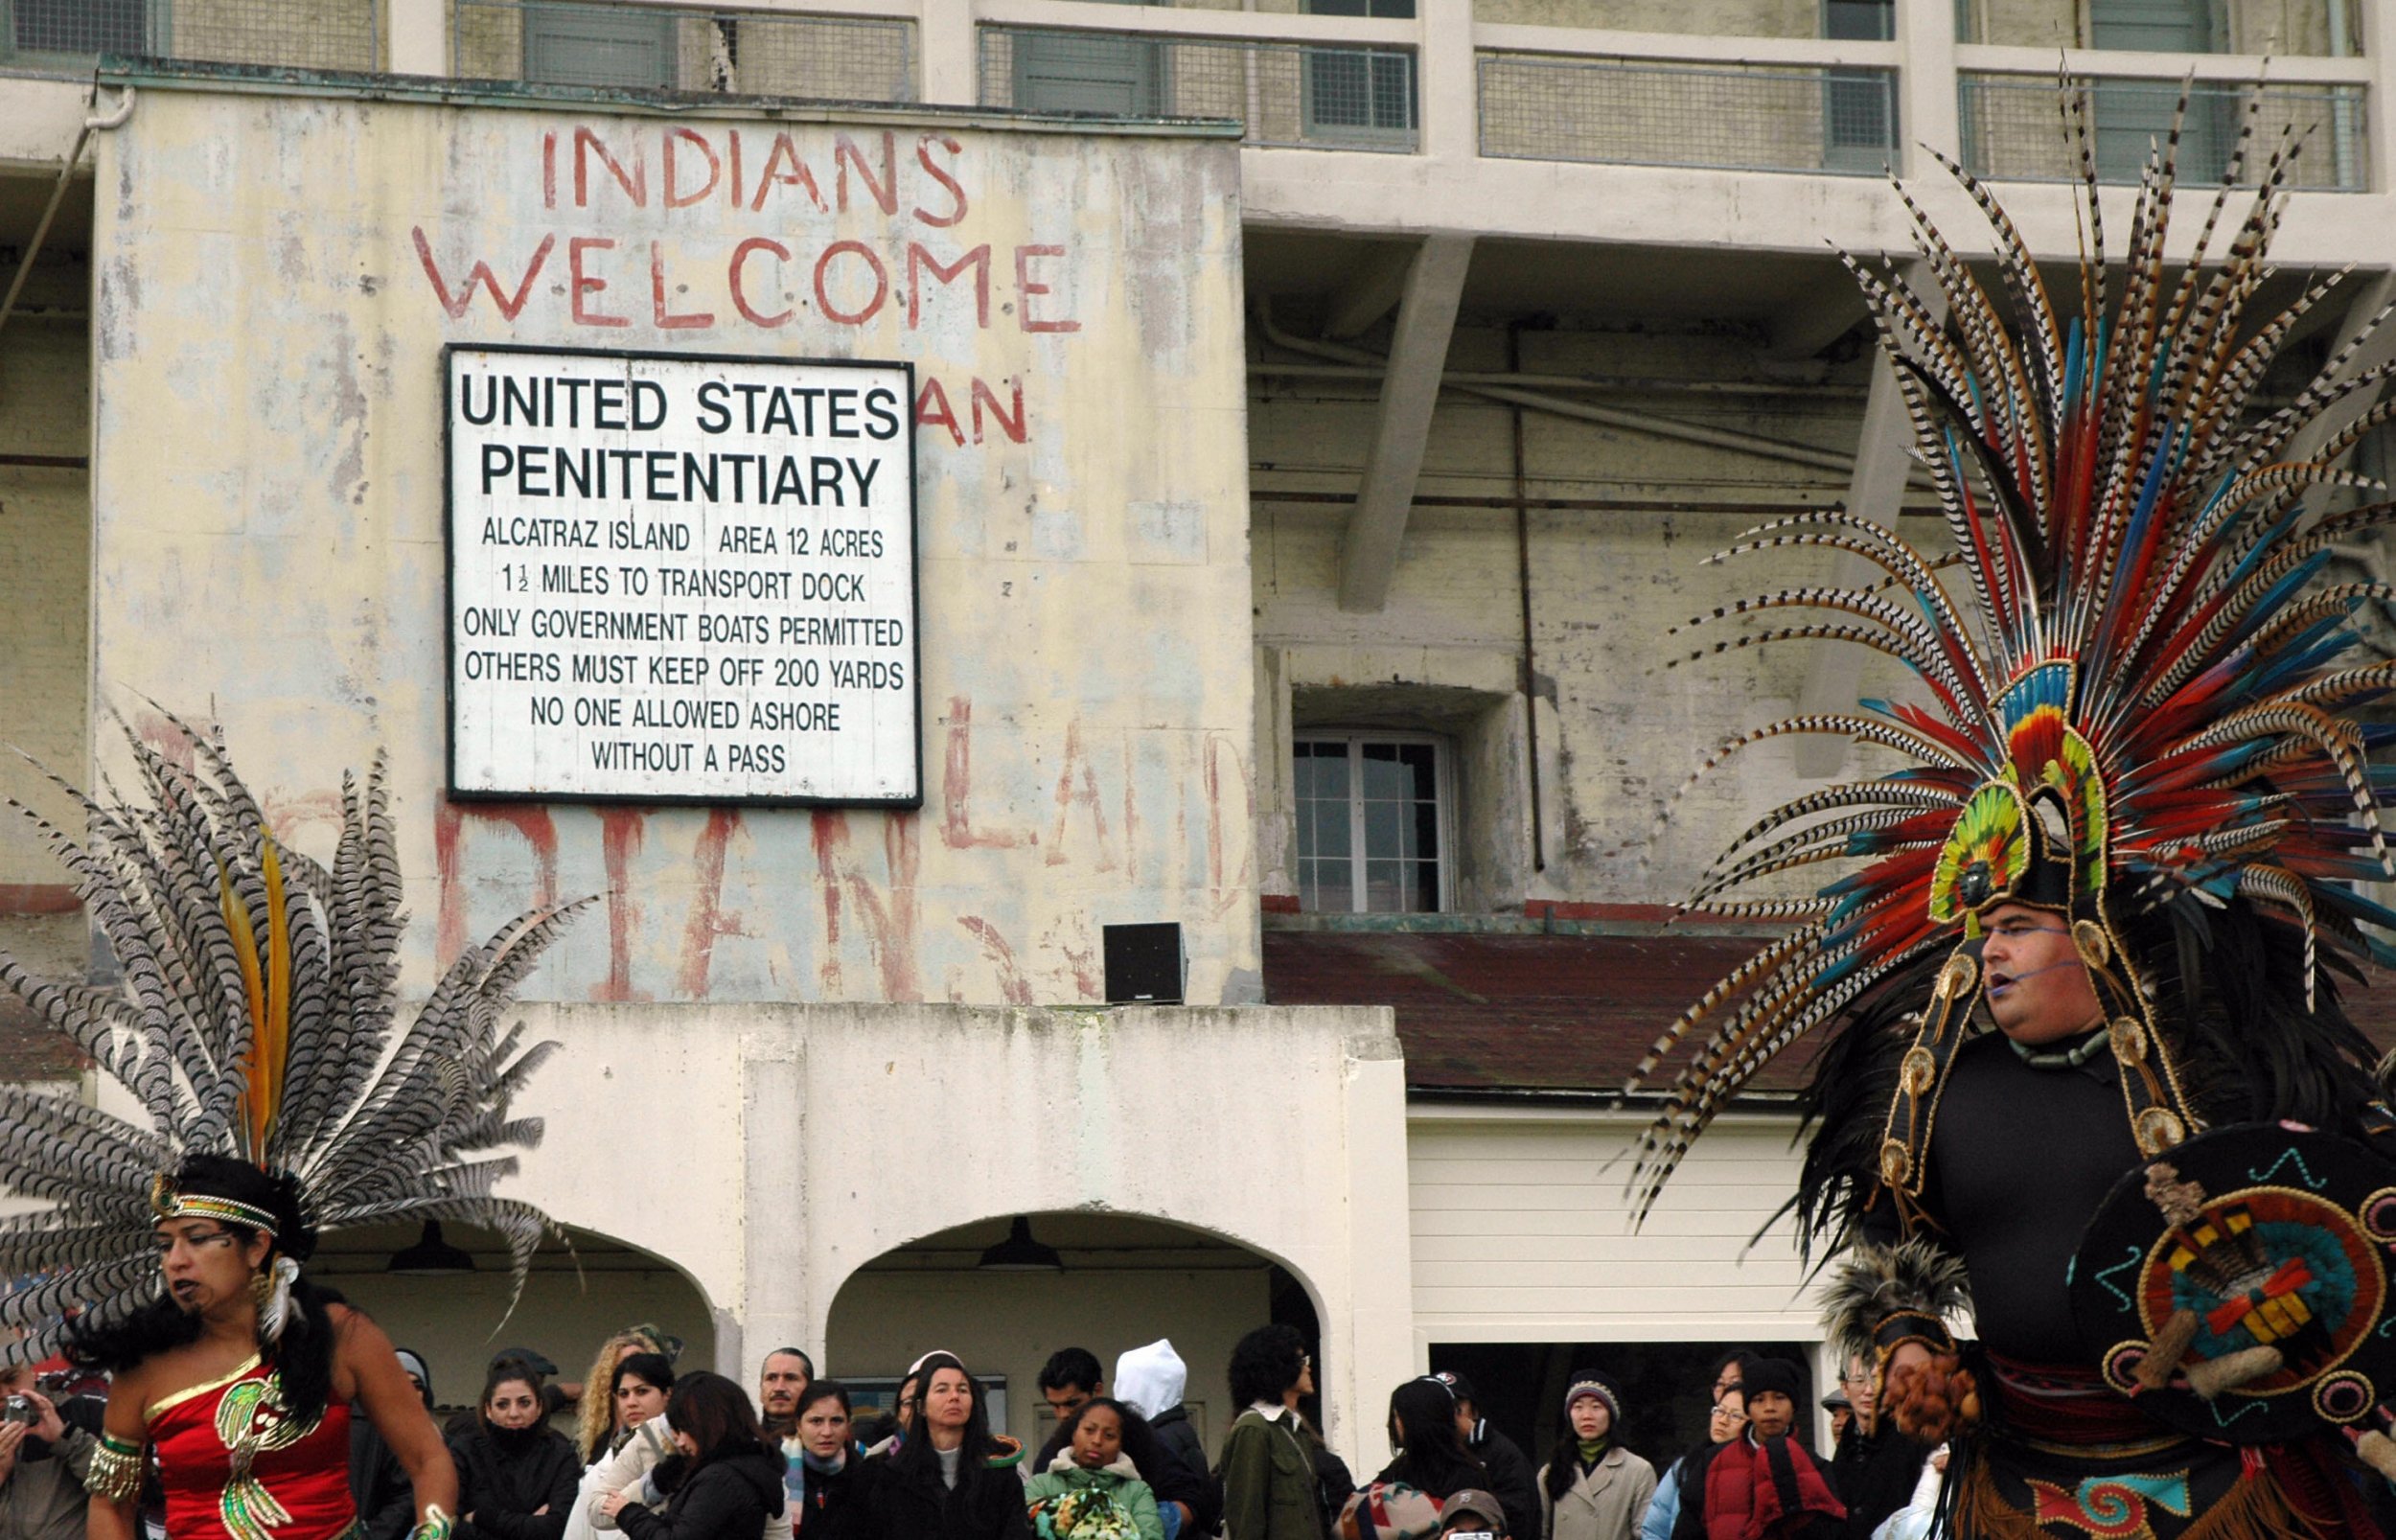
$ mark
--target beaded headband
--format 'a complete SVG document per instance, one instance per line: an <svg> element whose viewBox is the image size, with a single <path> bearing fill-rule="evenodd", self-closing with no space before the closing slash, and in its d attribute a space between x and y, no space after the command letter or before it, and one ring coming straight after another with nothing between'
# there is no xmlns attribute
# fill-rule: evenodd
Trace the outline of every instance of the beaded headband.
<svg viewBox="0 0 2396 1540"><path fill-rule="evenodd" d="M174 1188L170 1178L162 1172L153 1184L150 1206L160 1220L191 1217L209 1218L264 1231L271 1237L278 1237L279 1222L269 1210L218 1194L181 1192Z"/></svg>

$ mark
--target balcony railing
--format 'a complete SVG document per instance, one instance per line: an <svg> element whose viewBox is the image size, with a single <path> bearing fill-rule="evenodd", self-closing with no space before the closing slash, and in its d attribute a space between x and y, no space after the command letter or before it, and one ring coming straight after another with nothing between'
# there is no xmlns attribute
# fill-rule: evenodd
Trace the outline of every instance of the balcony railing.
<svg viewBox="0 0 2396 1540"><path fill-rule="evenodd" d="M1059 113L1235 119L1244 126L1244 142L1255 145L1412 153L1420 145L1416 61L1413 50L1379 46L1335 46L1054 28L985 25L979 28L979 98L983 105Z"/></svg>
<svg viewBox="0 0 2396 1540"><path fill-rule="evenodd" d="M1900 157L1896 71L1873 67L1722 63L1688 64L1644 59L1571 57L1486 50L1478 55L1481 154L1489 157L1876 175Z"/></svg>
<svg viewBox="0 0 2396 1540"><path fill-rule="evenodd" d="M142 55L189 60L368 72L380 66L382 27L377 0L0 0L0 73L88 77L100 55Z"/></svg>
<svg viewBox="0 0 2396 1540"><path fill-rule="evenodd" d="M450 29L453 73L460 78L518 80L555 84L770 95L848 102L907 103L918 98L915 23L900 18L721 10L694 11L649 5L557 3L553 0L454 0Z"/></svg>
<svg viewBox="0 0 2396 1540"><path fill-rule="evenodd" d="M2361 191L2369 188L2365 89L2361 85L2200 80L2190 84L2178 143L2177 172L2181 185L2221 180L2250 113L2255 132L2243 180L2249 180L2288 128L2303 139L2287 185L2315 191ZM2079 176L2076 154L2060 129L2064 98L2054 78L1965 72L1958 80L1963 162L1977 174L1998 179L2063 181ZM2174 79L2092 77L2074 80L2070 86L2090 122L2098 173L2107 182L2135 182L2151 151L2169 132L2184 87Z"/></svg>

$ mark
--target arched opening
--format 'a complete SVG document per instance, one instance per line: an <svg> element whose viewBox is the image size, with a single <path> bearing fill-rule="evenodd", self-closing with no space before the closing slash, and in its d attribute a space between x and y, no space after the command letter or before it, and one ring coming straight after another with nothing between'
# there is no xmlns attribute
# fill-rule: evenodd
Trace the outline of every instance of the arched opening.
<svg viewBox="0 0 2396 1540"><path fill-rule="evenodd" d="M441 1239L472 1262L472 1270L416 1274L392 1271L393 1260L423 1238L422 1226L348 1228L326 1234L309 1267L310 1276L371 1314L397 1345L416 1350L426 1359L437 1402L446 1410L473 1405L479 1396L490 1361L501 1349L526 1346L557 1365L561 1381L580 1384L606 1338L629 1324L651 1323L682 1341L678 1368L712 1368L716 1335L710 1304L686 1274L666 1260L594 1231L566 1227L564 1237L547 1236L534 1256L521 1298L509 1315L510 1274L507 1248L498 1233L468 1226L443 1225Z"/></svg>
<svg viewBox="0 0 2396 1540"><path fill-rule="evenodd" d="M1048 1356L1069 1345L1093 1351L1108 1376L1123 1350L1168 1337L1188 1368L1185 1404L1206 1448L1214 1450L1238 1409L1229 1407L1225 1373L1233 1345L1252 1328L1277 1320L1296 1326L1322 1356L1319 1314L1305 1282L1268 1256L1208 1232L1144 1216L1075 1210L1027 1214L1032 1239L1056 1253L1057 1268L1022 1272L981 1265L988 1249L1009 1240L1013 1214L953 1228L891 1250L860 1268L843 1282L830 1308L825 1357L826 1372L880 1391L922 1353L939 1347L956 1353L986 1382L1004 1384L1003 1430L1034 1451L1055 1429L1036 1384Z"/></svg>

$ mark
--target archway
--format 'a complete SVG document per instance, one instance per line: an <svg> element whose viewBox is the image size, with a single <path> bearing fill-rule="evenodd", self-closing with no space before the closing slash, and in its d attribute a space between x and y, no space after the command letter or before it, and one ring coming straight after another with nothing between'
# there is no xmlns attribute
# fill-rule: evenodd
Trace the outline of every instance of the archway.
<svg viewBox="0 0 2396 1540"><path fill-rule="evenodd" d="M1008 1239L1013 1214L946 1230L888 1251L851 1274L833 1299L827 1331L825 1372L879 1389L928 1349L952 1350L986 1380L1004 1381L1004 1431L1034 1450L1054 1429L1037 1389L1037 1374L1052 1353L1068 1345L1089 1348L1109 1376L1124 1349L1168 1337L1189 1369L1185 1400L1206 1448L1214 1450L1237 1409L1229 1407L1225 1372L1232 1347L1245 1331L1278 1319L1296 1326L1322 1352L1317 1307L1305 1283L1270 1257L1218 1236L1167 1221L1115 1212L1073 1210L1027 1214L1033 1239L1058 1253L1054 1270L1011 1271L981 1266L987 1249Z"/></svg>
<svg viewBox="0 0 2396 1540"><path fill-rule="evenodd" d="M419 1351L428 1362L436 1399L445 1409L472 1405L480 1393L490 1359L503 1347L527 1346L557 1365L562 1381L581 1382L606 1337L632 1323L652 1323L683 1341L678 1368L712 1368L716 1335L710 1304L686 1273L669 1261L597 1232L567 1227L564 1240L552 1232L536 1253L519 1300L509 1314L509 1257L499 1234L473 1227L448 1225L441 1238L472 1260L472 1270L413 1276L390 1271L395 1256L421 1240L419 1226L376 1226L335 1230L323 1237L309 1274L371 1314L398 1345Z"/></svg>

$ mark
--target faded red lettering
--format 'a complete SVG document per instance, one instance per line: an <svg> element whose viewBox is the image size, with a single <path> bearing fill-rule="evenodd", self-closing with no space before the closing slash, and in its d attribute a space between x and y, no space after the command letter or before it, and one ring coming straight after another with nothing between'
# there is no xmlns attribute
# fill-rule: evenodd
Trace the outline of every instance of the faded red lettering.
<svg viewBox="0 0 2396 1540"><path fill-rule="evenodd" d="M686 128L676 127L666 135L663 152L663 201L667 208L687 207L699 202L714 190L721 179L723 167L715 151L703 136ZM677 147L680 141L696 147L707 164L707 180L696 192L680 194L677 173L678 161Z"/></svg>
<svg viewBox="0 0 2396 1540"><path fill-rule="evenodd" d="M587 250L607 250L614 248L615 241L606 238L576 237L569 240L569 287L572 319L578 324L608 328L619 328L631 325L628 317L605 314L586 308L586 296L598 294L609 287L606 280L587 276L584 267L584 255Z"/></svg>
<svg viewBox="0 0 2396 1540"><path fill-rule="evenodd" d="M878 312L887 295L888 276L878 256L862 241L850 240L835 242L827 247L815 265L813 278L815 294L819 311L827 318L842 324L862 325ZM835 259L845 254L854 254L865 262L873 274L875 286L872 296L863 308L853 312L843 311L835 306L827 291L827 271Z"/></svg>
<svg viewBox="0 0 2396 1540"><path fill-rule="evenodd" d="M928 379L918 396L914 409L915 422L918 427L936 425L945 426L956 447L962 448L966 441L944 389L936 379Z"/></svg>
<svg viewBox="0 0 2396 1540"><path fill-rule="evenodd" d="M661 241L652 240L651 244L651 266L654 322L661 330L702 329L713 326L715 319L713 312L669 312Z"/></svg>
<svg viewBox="0 0 2396 1540"><path fill-rule="evenodd" d="M739 129L728 129L727 158L729 167L729 189L731 205L737 209L742 203L742 144Z"/></svg>
<svg viewBox="0 0 2396 1540"><path fill-rule="evenodd" d="M547 130L542 136L542 172L543 207L550 210L556 208L556 132Z"/></svg>
<svg viewBox="0 0 2396 1540"><path fill-rule="evenodd" d="M1007 438L1019 444L1026 441L1025 418L1022 383L1019 378L1008 381L1012 388L1013 414L1010 418L983 380L977 377L971 383L971 412L973 426L973 441L978 444L983 441L983 407L987 402L991 416Z"/></svg>
<svg viewBox="0 0 2396 1540"><path fill-rule="evenodd" d="M880 136L882 172L880 178L876 178L861 149L847 133L840 133L835 136L836 193L839 209L846 213L849 208L849 171L853 167L868 192L886 215L895 215L897 208L894 133L886 129Z"/></svg>
<svg viewBox="0 0 2396 1540"><path fill-rule="evenodd" d="M1036 320L1032 314L1032 301L1035 296L1052 294L1050 285L1036 281L1030 276L1030 264L1034 258L1064 256L1065 247L1053 243L1017 246L1015 262L1017 284L1020 295L1019 314L1022 330L1027 333L1077 333L1082 325L1077 319Z"/></svg>
<svg viewBox="0 0 2396 1540"><path fill-rule="evenodd" d="M512 296L503 289L486 262L476 259L459 287L454 292L443 279L421 226L412 227L414 245L424 269L445 311L451 319L463 319L478 286L487 289L503 318L513 322L524 307L535 279L554 245L555 236L545 236L537 248Z"/></svg>
<svg viewBox="0 0 2396 1540"><path fill-rule="evenodd" d="M760 172L750 207L752 213L761 211L771 189L778 185L795 185L802 188L817 211L827 211L827 206L814 177L797 151L790 133L777 133L768 159Z"/></svg>
<svg viewBox="0 0 2396 1540"><path fill-rule="evenodd" d="M944 265L919 243L910 241L907 256L907 273L909 326L911 331L918 326L924 287L920 274L927 272L943 285L956 282L970 267L974 272L978 327L988 329L990 308L989 247L986 243L974 248L951 265Z"/></svg>
<svg viewBox="0 0 2396 1540"><path fill-rule="evenodd" d="M587 128L576 127L574 142L575 202L577 207L588 207L588 157L594 151L601 162L637 207L646 207L645 161L636 146L630 172L614 158L603 142Z"/></svg>
<svg viewBox="0 0 2396 1540"><path fill-rule="evenodd" d="M955 207L947 216L936 217L920 206L912 211L915 217L927 224L942 228L952 227L962 220L968 211L968 199L959 182L932 159L932 151L934 146L942 148L952 156L961 155L961 147L958 142L945 135L926 134L919 142L916 153L918 161L925 172L946 189Z"/></svg>
<svg viewBox="0 0 2396 1540"><path fill-rule="evenodd" d="M793 310L786 309L770 315L760 313L749 303L745 293L743 272L746 260L756 251L767 251L785 263L790 260L791 252L780 243L768 238L756 237L744 240L735 247L729 265L729 287L733 304L742 316L753 325L772 329L787 324L793 317Z"/></svg>

